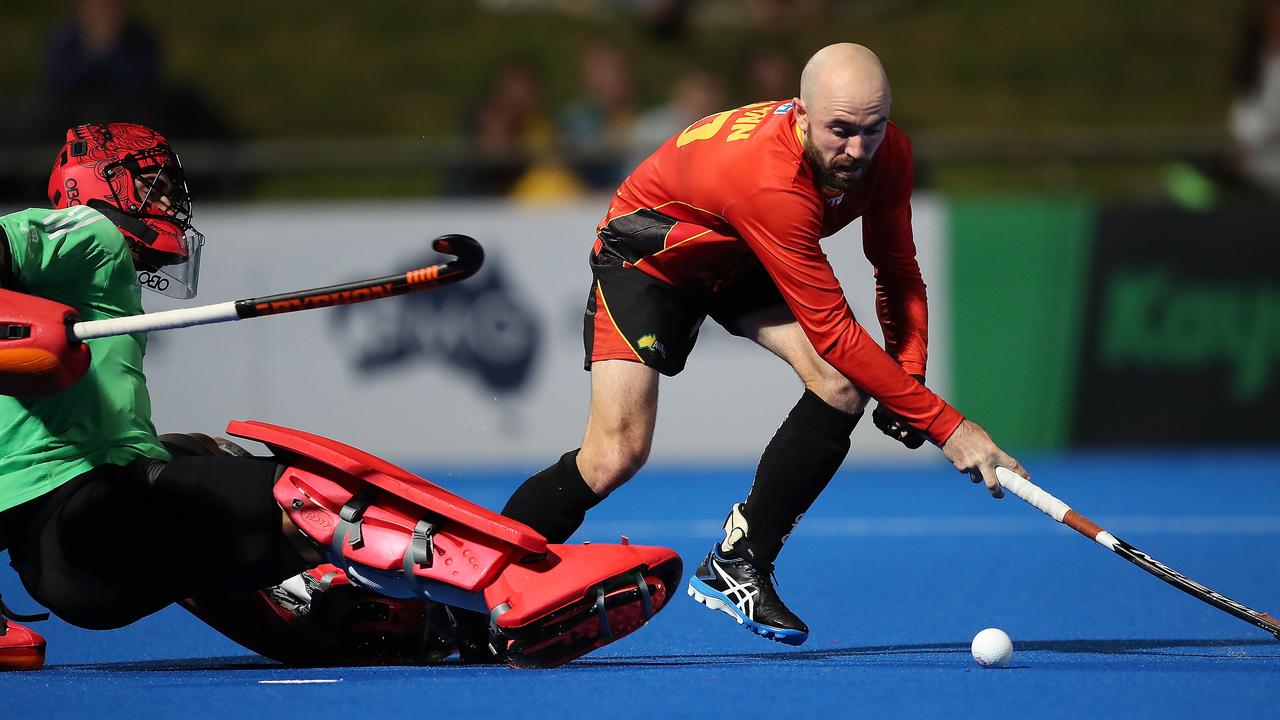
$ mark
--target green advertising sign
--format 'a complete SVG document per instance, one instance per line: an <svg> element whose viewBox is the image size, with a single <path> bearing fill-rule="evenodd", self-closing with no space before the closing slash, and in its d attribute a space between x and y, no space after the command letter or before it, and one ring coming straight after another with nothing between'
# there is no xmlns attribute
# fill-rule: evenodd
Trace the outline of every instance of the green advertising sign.
<svg viewBox="0 0 1280 720"><path fill-rule="evenodd" d="M1272 208L1227 208L1206 213L1170 207L1091 207L1087 202L1027 199L954 201L950 216L955 404L1011 449L1129 446L1279 444L1280 427L1273 419L1280 394L1280 212Z"/></svg>
<svg viewBox="0 0 1280 720"><path fill-rule="evenodd" d="M960 410L984 426L1008 448L1040 449L1061 447L1068 441L1073 410L1084 283L1094 212L1086 201L1018 198L993 200L958 199L950 205L951 268L955 401Z"/></svg>

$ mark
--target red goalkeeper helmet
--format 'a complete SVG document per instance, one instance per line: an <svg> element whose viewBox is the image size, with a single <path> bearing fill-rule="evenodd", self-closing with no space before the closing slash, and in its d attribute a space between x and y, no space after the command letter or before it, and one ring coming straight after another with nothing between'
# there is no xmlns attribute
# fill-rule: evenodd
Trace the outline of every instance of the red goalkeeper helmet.
<svg viewBox="0 0 1280 720"><path fill-rule="evenodd" d="M161 134L141 125L129 123L85 124L68 130L66 141L55 162L47 191L54 209L84 204L102 213L120 229L132 247L140 284L172 297L189 298L196 294L200 252L205 238L192 226L192 205L181 163Z"/></svg>

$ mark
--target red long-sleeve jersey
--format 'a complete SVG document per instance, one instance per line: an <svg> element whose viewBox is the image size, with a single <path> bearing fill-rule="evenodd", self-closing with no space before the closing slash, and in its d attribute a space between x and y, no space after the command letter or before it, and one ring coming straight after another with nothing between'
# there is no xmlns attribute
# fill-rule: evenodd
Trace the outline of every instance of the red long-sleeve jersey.
<svg viewBox="0 0 1280 720"><path fill-rule="evenodd" d="M753 104L704 118L666 142L622 183L599 227L596 251L609 244L610 229L659 218L665 233L639 233L651 240L637 248L633 241L624 256L631 265L666 283L716 291L759 263L767 271L818 353L851 381L941 445L962 421L960 413L909 375L924 374L927 357L927 303L912 236L910 198L913 176L912 154L907 136L890 122L881 145L856 188L832 195L820 189L806 160L792 102L773 101ZM878 315L886 341L887 353L858 325L819 241L835 232L862 216L864 252L875 268Z"/></svg>

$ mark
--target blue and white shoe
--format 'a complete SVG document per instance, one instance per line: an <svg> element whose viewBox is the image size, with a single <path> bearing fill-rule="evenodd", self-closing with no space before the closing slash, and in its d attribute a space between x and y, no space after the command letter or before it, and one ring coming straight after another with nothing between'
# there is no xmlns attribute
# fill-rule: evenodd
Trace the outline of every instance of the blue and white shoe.
<svg viewBox="0 0 1280 720"><path fill-rule="evenodd" d="M735 618L737 622L758 635L785 644L799 646L807 640L809 630L806 624L786 607L776 592L771 579L772 567L758 568L746 559L731 552L723 552L718 542L702 562L688 584L688 595L710 609L719 610Z"/></svg>

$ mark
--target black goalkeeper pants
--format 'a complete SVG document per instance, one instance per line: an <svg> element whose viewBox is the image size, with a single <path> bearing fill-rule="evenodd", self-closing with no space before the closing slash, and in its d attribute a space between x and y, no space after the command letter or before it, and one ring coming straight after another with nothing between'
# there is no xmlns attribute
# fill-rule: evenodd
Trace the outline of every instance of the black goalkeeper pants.
<svg viewBox="0 0 1280 720"><path fill-rule="evenodd" d="M10 560L30 595L64 621L90 630L124 627L181 599L202 593L250 590L272 585L308 567L281 530L281 511L271 495L278 465L270 459L249 457L199 456L174 458L158 472L147 473L147 463L100 466L42 496L0 514L0 528L9 547Z"/></svg>

